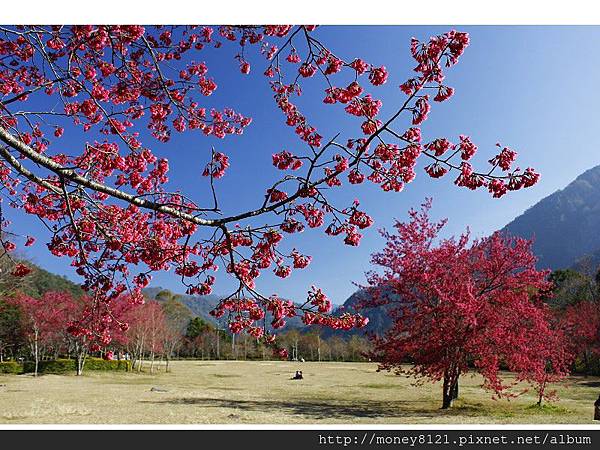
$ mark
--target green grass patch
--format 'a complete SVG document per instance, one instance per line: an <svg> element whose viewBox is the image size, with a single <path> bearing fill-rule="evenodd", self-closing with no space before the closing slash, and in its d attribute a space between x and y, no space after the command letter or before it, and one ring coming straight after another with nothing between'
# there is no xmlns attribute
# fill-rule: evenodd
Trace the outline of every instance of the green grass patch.
<svg viewBox="0 0 600 450"><path fill-rule="evenodd" d="M0 362L0 373L3 374L19 374L23 373L23 369L22 365L15 361L6 361L4 362Z"/></svg>
<svg viewBox="0 0 600 450"><path fill-rule="evenodd" d="M371 383L367 384L363 384L356 386L359 387L371 389L399 389L402 387L397 385L392 384L378 383Z"/></svg>
<svg viewBox="0 0 600 450"><path fill-rule="evenodd" d="M536 414L536 413L547 414L557 414L559 415L571 413L571 410L565 407L556 404L550 403L543 403L541 406L536 403L528 406L524 409L527 411Z"/></svg>

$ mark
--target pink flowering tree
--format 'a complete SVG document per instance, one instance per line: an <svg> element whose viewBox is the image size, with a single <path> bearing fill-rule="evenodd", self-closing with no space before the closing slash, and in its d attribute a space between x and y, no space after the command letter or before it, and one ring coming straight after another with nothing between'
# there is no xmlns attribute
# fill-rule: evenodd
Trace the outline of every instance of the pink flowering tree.
<svg viewBox="0 0 600 450"><path fill-rule="evenodd" d="M381 231L387 243L383 251L373 254L372 263L380 270L369 273L370 294L363 302L363 307L387 305L393 322L392 327L382 335L372 337L375 347L371 356L383 369L413 376L419 381L442 381L442 409L450 408L457 397L460 377L473 371L482 375L485 387L497 395L516 395L508 391L512 384L502 379L500 372L502 366L517 373L516 382L523 381L531 383L537 391L540 406L543 398L552 398L552 393L547 387L550 382L557 381L566 376L572 359L563 333L555 324L550 309L542 300L550 292L551 283L547 281L547 272L536 269L530 241L496 233L479 240L471 240L468 232L456 238L442 239L439 234L446 222L432 222L428 215L431 204L428 200L419 211L411 210L409 222L396 222L394 232Z"/></svg>
<svg viewBox="0 0 600 450"><path fill-rule="evenodd" d="M76 363L76 375L82 375L88 355L103 350L103 357L111 360L113 352L105 348L110 344L122 344L126 341L125 337L130 325L131 317L128 312L135 306L127 299L118 299L111 310L111 314L100 314L101 310L94 308L94 304L89 297L85 296L78 298L66 293L61 293L62 299L65 306L57 332L64 331L66 334L65 338L69 345L69 351L75 355ZM83 321L87 322L84 327Z"/></svg>
<svg viewBox="0 0 600 450"><path fill-rule="evenodd" d="M568 338L570 350L579 360L578 362L582 364L587 376L589 372L592 361L600 357L600 308L598 300L582 300L575 304L568 306L561 314L560 321L562 330Z"/></svg>
<svg viewBox="0 0 600 450"><path fill-rule="evenodd" d="M70 296L67 294L49 292L40 298L36 298L21 294L17 295L11 300L20 310L20 315L22 323L22 329L29 347L31 355L34 360L34 376L38 376L39 363L44 347L51 344L56 344L57 338L61 331L66 328L66 324L63 319L68 312L70 300Z"/></svg>
<svg viewBox="0 0 600 450"><path fill-rule="evenodd" d="M544 305L544 314L538 314L527 317L531 325L521 330L524 335L520 338L528 345L521 350L520 358L514 366L518 381L526 381L532 385L537 397L537 406L541 407L544 400L551 401L556 401L558 397L556 390L551 388L551 384L562 380L569 375L576 355L576 350L572 347L571 342L556 317L550 314L548 307Z"/></svg>
<svg viewBox="0 0 600 450"><path fill-rule="evenodd" d="M444 71L456 64L469 44L469 34L452 30L423 42L413 39L409 48L416 65L410 78L397 81L405 96L390 116L383 116L376 88L390 79L387 69L357 58L344 59L319 38L317 26L162 27L86 26L0 26L0 189L11 207L36 217L52 235L47 247L56 256L69 258L81 277L91 303L88 316L81 319L80 326L92 330L99 342L110 340L109 327L101 325L125 290L133 302L142 302L141 290L149 283L152 273L171 269L180 277L189 294L209 294L215 281L214 272L220 267L237 280L238 288L213 311L217 317L227 314L232 332L245 332L270 344L275 340L263 322L266 310L273 315L273 327L280 328L290 316L303 315L304 321L344 329L363 326L366 320L358 315L330 316L330 302L319 288L312 289L306 302L295 304L257 291L254 280L266 269L283 278L309 265L311 257L284 245L284 235L322 227L327 236L340 237L346 245L356 246L373 220L357 201L351 204L335 204L330 193L349 184L374 183L386 191L399 192L415 178L417 161L426 160L425 174L437 179L452 171L455 185L469 189L486 188L494 197L535 184L539 175L532 169L512 169L515 151L501 147L488 157L490 165L477 171L469 162L478 149L466 134L455 139L422 136L420 126L428 118L432 104L449 100L454 89L444 83ZM262 53L265 62L258 68L273 91L274 105L282 111L282 120L300 139L295 149L272 148L272 170L282 172L277 182L264 187L264 196L228 215L219 199L219 185L228 181L229 156L222 150L206 148L195 161L211 195L201 198L168 190L169 160L155 155L154 142L167 143L175 132L223 138L241 134L252 123L248 114L228 107L206 107L207 99L219 88L209 66L199 61L211 52L232 60L232 67L244 76L250 74L249 52ZM307 78L321 80L324 108L343 108L357 128L347 136L320 131L296 103ZM19 264L13 275L26 276L29 267ZM64 146L62 136L69 135L80 144ZM4 250L10 253L18 240L3 241ZM260 216L266 225L256 226L251 219ZM26 246L33 244L34 238L23 237Z"/></svg>

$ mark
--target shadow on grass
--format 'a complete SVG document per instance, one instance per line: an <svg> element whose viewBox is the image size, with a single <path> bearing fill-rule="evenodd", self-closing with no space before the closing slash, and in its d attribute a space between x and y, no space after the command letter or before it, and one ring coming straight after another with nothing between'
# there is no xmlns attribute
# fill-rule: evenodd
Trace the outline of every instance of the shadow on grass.
<svg viewBox="0 0 600 450"><path fill-rule="evenodd" d="M596 388L600 387L600 381L582 381L577 384L589 387Z"/></svg>
<svg viewBox="0 0 600 450"><path fill-rule="evenodd" d="M220 387L214 386L210 386L205 388L208 390L231 391L242 391L245 389L241 388L232 387L228 387L218 386Z"/></svg>
<svg viewBox="0 0 600 450"><path fill-rule="evenodd" d="M481 411L476 407L459 407L455 409L447 410L436 409L429 401L392 401L388 402L370 401L358 401L354 400L350 402L305 400L288 401L266 400L240 400L209 398L198 398L189 397L150 401L140 401L144 403L179 405L191 405L203 408L228 408L247 411L251 413L272 413L276 411L281 414L300 415L319 420L326 419L375 418L395 417L393 418L411 417L438 418L442 416L467 415L476 415ZM425 402L429 407L418 407Z"/></svg>
<svg viewBox="0 0 600 450"><path fill-rule="evenodd" d="M392 389L397 390L403 388L400 386L392 384L376 383L370 383L368 384L360 384L355 387L359 388L378 389Z"/></svg>

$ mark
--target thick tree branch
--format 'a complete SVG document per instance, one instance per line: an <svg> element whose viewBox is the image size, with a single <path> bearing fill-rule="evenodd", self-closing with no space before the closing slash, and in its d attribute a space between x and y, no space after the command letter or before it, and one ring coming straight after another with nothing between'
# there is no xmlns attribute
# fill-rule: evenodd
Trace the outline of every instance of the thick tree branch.
<svg viewBox="0 0 600 450"><path fill-rule="evenodd" d="M198 225L205 226L218 226L218 221L203 219L167 206L145 199L136 196L115 188L99 183L77 174L74 170L66 168L46 156L37 152L32 148L15 137L0 125L0 140L19 152L32 161L37 163L60 176L77 184L125 201L142 208L149 209L191 222ZM32 174L20 164L18 167L11 164L18 171L29 178L33 175L32 181L37 183L39 179ZM59 194L61 193L60 189L56 188ZM30 176L27 176L26 172L29 172ZM2 156L5 156L3 151Z"/></svg>

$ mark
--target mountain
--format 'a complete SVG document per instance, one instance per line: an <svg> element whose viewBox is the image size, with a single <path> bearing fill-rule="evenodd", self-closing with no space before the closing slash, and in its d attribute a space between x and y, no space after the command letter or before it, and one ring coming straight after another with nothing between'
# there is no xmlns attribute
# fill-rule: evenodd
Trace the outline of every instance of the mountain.
<svg viewBox="0 0 600 450"><path fill-rule="evenodd" d="M187 307L193 314L214 325L224 326L225 320L220 321L214 317L210 315L210 311L215 308L224 296L214 295L214 294L203 296L195 296L184 294L174 294L167 290L160 287L145 288L143 292L146 297L154 300L161 301L172 295L175 299ZM295 317L286 320L286 327L300 329L304 328L305 326L299 317ZM270 315L268 315L266 320L271 321Z"/></svg>
<svg viewBox="0 0 600 450"><path fill-rule="evenodd" d="M592 277L594 277L600 269L600 249L586 254L576 260L575 263L569 268L582 274Z"/></svg>
<svg viewBox="0 0 600 450"><path fill-rule="evenodd" d="M538 267L551 269L572 268L583 273L594 275L600 264L600 166L596 166L583 173L566 187L544 198L505 226L502 231L529 239L534 238L533 251L539 258ZM364 331L369 332L380 332L388 328L392 322L385 307L360 310L360 313L369 317L369 323ZM355 312L355 306L364 292L359 290L347 299L336 312L338 314L344 311ZM338 333L324 330L325 335Z"/></svg>
<svg viewBox="0 0 600 450"><path fill-rule="evenodd" d="M29 263L34 269L29 279L29 284L22 289L28 294L35 296L41 296L43 293L51 291L62 292L68 292L75 297L79 297L83 295L83 291L79 285L73 282L64 276L57 275L39 267Z"/></svg>
<svg viewBox="0 0 600 450"><path fill-rule="evenodd" d="M216 295L198 296L194 296L183 294L174 294L168 290L161 287L150 287L143 290L144 295L148 298L159 301L165 300L171 296L188 308L194 316L197 316L210 323L216 326L217 320L208 313L217 306L222 297Z"/></svg>
<svg viewBox="0 0 600 450"><path fill-rule="evenodd" d="M390 306L381 306L370 308L365 308L361 309L357 308L357 304L364 299L367 294L365 290L359 289L354 293L340 306L335 307L331 314L338 316L344 313L359 313L369 319L368 323L364 328L347 331L335 330L328 328L322 328L322 333L324 337L337 336L344 338L354 334L358 335L373 334L379 334L383 331L387 330L391 325L392 321L389 315Z"/></svg>
<svg viewBox="0 0 600 450"><path fill-rule="evenodd" d="M369 318L369 322L365 328L348 331L333 330L328 328L322 328L322 333L324 337L330 337L334 335L346 338L353 334L378 333L388 328L391 324L391 320L386 307L371 308L360 310L356 308L357 303L364 297L365 293L363 290L358 290L347 299L343 305L334 307L332 314L338 316L346 312L353 313L359 312L363 315ZM172 297L187 307L193 314L214 325L224 326L226 321L222 320L220 324L209 312L216 307L223 296L214 295L202 296L194 296L182 294L174 294L168 290L160 287L150 287L143 290L145 297L160 302ZM302 332L311 330L314 327L307 327L302 321L300 317L295 317L286 320L286 325L283 331L294 329L300 330ZM267 324L272 320L270 313L267 317Z"/></svg>
<svg viewBox="0 0 600 450"><path fill-rule="evenodd" d="M600 166L596 166L580 175L564 189L557 191L540 201L504 227L503 231L529 239L534 238L533 250L539 258L538 267L554 269L571 267L587 255L597 253L600 249Z"/></svg>
<svg viewBox="0 0 600 450"><path fill-rule="evenodd" d="M46 270L27 260L20 260L14 261L3 257L0 261L0 296L9 296L19 292L35 297L40 297L45 293L50 291L61 292L67 292L71 294L75 297L79 297L83 295L83 291L80 286L63 276L57 275ZM22 262L32 269L31 273L24 277L16 277L11 274L15 264Z"/></svg>

